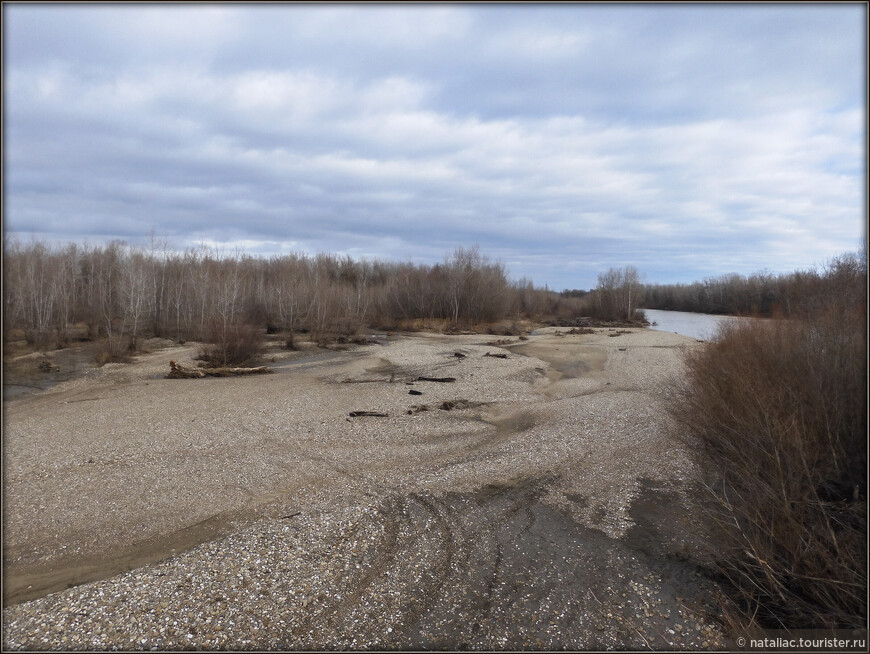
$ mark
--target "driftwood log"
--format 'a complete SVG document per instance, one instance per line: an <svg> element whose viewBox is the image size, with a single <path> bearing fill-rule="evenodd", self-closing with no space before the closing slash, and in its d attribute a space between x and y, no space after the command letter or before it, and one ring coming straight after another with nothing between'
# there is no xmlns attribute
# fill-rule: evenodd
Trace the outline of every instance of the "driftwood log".
<svg viewBox="0 0 870 654"><path fill-rule="evenodd" d="M441 382L442 383L451 383L456 381L456 378L452 377L444 377L440 378L419 376L415 381Z"/></svg>
<svg viewBox="0 0 870 654"><path fill-rule="evenodd" d="M370 411L353 411L349 413L349 417L388 417L387 413L378 412Z"/></svg>
<svg viewBox="0 0 870 654"><path fill-rule="evenodd" d="M173 379L202 378L208 376L223 377L256 374L264 374L273 373L274 369L264 366L249 368L228 367L214 368L189 368L179 365L174 361L170 361L170 371L166 378Z"/></svg>

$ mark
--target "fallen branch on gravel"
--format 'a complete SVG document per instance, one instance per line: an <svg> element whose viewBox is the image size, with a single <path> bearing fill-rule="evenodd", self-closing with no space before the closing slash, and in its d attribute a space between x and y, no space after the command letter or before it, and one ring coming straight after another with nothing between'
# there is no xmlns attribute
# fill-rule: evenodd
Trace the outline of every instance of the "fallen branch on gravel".
<svg viewBox="0 0 870 654"><path fill-rule="evenodd" d="M273 373L274 370L265 366L250 368L237 368L227 367L198 369L185 367L178 364L174 361L170 361L170 371L166 378L171 379L200 378L211 376L221 377L257 374L264 374Z"/></svg>
<svg viewBox="0 0 870 654"><path fill-rule="evenodd" d="M387 413L376 412L370 411L353 411L349 413L350 417L388 417Z"/></svg>
<svg viewBox="0 0 870 654"><path fill-rule="evenodd" d="M489 357L493 357L498 358L505 359L507 358L507 354L501 353L491 353L487 352L484 356Z"/></svg>
<svg viewBox="0 0 870 654"><path fill-rule="evenodd" d="M432 382L451 383L456 381L456 378L452 377L445 377L441 378L431 377L424 377L420 376L414 381L427 381Z"/></svg>

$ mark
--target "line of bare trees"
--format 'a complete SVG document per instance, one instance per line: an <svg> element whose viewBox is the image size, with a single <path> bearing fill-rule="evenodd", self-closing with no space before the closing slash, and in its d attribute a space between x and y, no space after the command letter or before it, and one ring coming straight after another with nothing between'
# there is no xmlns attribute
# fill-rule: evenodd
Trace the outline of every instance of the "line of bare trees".
<svg viewBox="0 0 870 654"><path fill-rule="evenodd" d="M645 289L642 280L642 276L634 266L628 266L621 268L612 268L598 275L598 284L592 297L594 301L591 307L593 316L603 320L615 320L628 321L635 320L641 317L638 313L638 309L643 301Z"/></svg>
<svg viewBox="0 0 870 654"><path fill-rule="evenodd" d="M37 241L23 244L14 239L4 243L3 326L6 337L20 329L29 343L66 345L72 336L71 325L81 325L75 336L87 339L107 338L111 351L135 350L143 335L216 342L243 326L270 331L311 332L320 341L329 335L353 333L363 327L398 328L417 321L437 320L457 326L509 320L575 319L582 316L604 321L637 320L639 307L741 315L809 316L819 309L812 304L829 292L846 293L855 274L866 274L866 257L858 254L842 254L821 271L801 271L779 276L764 272L747 277L726 275L687 285L647 285L635 267L613 268L600 274L595 290L554 292L536 287L529 280L509 281L503 265L483 256L478 247L458 248L437 265L354 260L333 255L293 254L265 259L237 252L227 253L203 246L176 252L164 239L152 238L146 247L132 247L118 240L104 245L69 244L55 248Z"/></svg>
<svg viewBox="0 0 870 654"><path fill-rule="evenodd" d="M293 254L265 259L234 252L228 254L203 246L176 252L163 240L152 238L147 247L132 247L118 240L104 245L69 244L53 248L41 242L7 242L4 254L3 328L6 335L21 329L30 343L66 345L71 337L71 325L79 325L76 337L84 339L108 338L111 351L134 350L143 336L218 342L242 326L271 331L310 332L318 339L337 334L351 334L363 327L396 328L416 320L439 320L452 325L473 324L546 315L576 316L584 309L575 298L564 298L548 290L537 289L527 280L509 282L503 265L481 254L478 247L459 248L437 265L352 260L346 256Z"/></svg>
<svg viewBox="0 0 870 654"><path fill-rule="evenodd" d="M776 275L768 271L763 271L747 276L732 273L689 284L659 285L646 285L643 290L644 298L642 306L647 308L718 314L770 317L799 317L819 313L821 300L827 292L848 293L856 287L850 282L856 276L866 275L866 257L859 253L847 253L834 258L820 270L808 270Z"/></svg>

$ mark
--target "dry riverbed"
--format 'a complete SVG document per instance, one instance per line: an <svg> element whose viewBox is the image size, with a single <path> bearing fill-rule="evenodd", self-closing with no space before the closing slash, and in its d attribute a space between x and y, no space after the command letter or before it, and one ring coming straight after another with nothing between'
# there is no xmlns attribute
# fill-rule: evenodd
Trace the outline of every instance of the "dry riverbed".
<svg viewBox="0 0 870 654"><path fill-rule="evenodd" d="M724 636L715 619L719 590L690 561L699 547L685 497L691 464L679 445L668 438L661 394L668 377L681 373L680 350L698 346L693 339L644 329L577 335L549 327L523 341L487 345L497 337L418 334L387 338L342 352L277 353L272 376L164 380L171 359L190 366L195 347L173 347L140 357L132 364L109 364L37 393L19 394L4 401L4 583L3 642L4 649L625 649L724 648ZM357 410L387 415L350 417ZM452 382L423 381L418 378L455 378Z"/></svg>

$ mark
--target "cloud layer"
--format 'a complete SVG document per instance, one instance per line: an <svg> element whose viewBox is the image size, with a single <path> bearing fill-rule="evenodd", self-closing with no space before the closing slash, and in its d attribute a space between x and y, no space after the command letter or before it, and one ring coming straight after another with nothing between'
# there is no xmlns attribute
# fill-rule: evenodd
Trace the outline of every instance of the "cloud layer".
<svg viewBox="0 0 870 654"><path fill-rule="evenodd" d="M791 271L858 247L866 218L865 6L848 6L401 6L93 6L5 5L4 225L8 234L67 240L141 239L153 229L181 247L197 242L244 246L251 254L330 251L359 257L434 262L458 245L480 244L482 251L506 263L509 272L558 289L592 287L599 270L633 263L653 282L689 281L726 272Z"/></svg>

